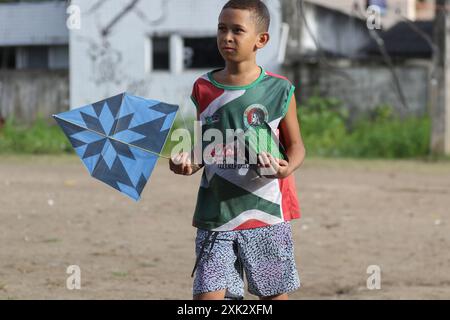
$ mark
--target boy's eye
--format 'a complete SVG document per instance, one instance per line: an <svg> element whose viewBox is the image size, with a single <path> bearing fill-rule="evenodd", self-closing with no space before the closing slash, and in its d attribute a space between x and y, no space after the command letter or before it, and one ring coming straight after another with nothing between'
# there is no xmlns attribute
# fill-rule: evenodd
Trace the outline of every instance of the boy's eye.
<svg viewBox="0 0 450 320"><path fill-rule="evenodd" d="M245 31L242 29L235 29L234 32L238 33L243 32ZM219 32L220 31L223 31L227 28L223 27L218 27Z"/></svg>

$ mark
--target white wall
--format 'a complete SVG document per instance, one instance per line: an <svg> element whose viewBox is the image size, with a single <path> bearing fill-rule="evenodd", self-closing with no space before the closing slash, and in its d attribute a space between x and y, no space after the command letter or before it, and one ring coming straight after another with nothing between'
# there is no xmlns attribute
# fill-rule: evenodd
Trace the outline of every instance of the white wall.
<svg viewBox="0 0 450 320"><path fill-rule="evenodd" d="M106 1L94 11L90 9L96 3L91 0L73 0L72 4L80 6L81 12L81 29L70 31L70 76L71 108L91 103L124 91L152 99L156 99L180 105L183 110L193 112L194 108L189 99L193 81L207 70L183 70L181 54L173 53L171 58L173 62L171 72L151 71L149 38L153 34L172 34L171 44L175 47L180 45L179 36L193 35L204 36L215 36L219 13L226 0L141 0L136 8L147 17L145 18L133 11L127 14L112 30L108 38L110 49L103 45L100 33L101 27L106 25L131 1L127 0ZM270 31L272 37L270 43L258 53L257 63L263 65L268 71L279 72L277 60L279 36L281 25L281 8L278 0L270 0L268 5L272 20ZM162 18L157 24L152 24L151 20ZM163 3L168 3L165 11Z"/></svg>

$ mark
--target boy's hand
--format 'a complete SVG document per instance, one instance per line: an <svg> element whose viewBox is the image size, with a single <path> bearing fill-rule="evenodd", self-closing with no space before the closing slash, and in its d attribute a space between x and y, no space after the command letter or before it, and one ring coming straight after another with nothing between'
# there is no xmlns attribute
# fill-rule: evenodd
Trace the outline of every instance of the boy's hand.
<svg viewBox="0 0 450 320"><path fill-rule="evenodd" d="M286 160L274 158L270 153L263 152L258 155L258 164L260 168L261 175L276 178L282 179L287 177L291 174L289 164Z"/></svg>
<svg viewBox="0 0 450 320"><path fill-rule="evenodd" d="M174 172L175 174L186 175L188 176L191 175L199 169L199 167L191 164L190 153L186 152L182 152L177 155L171 156L173 157L169 160L169 164L170 170Z"/></svg>

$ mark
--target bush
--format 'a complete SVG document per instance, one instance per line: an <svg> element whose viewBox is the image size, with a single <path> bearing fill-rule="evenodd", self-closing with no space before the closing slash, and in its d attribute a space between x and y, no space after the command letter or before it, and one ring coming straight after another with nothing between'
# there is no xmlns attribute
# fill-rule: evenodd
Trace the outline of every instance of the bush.
<svg viewBox="0 0 450 320"><path fill-rule="evenodd" d="M312 97L303 105L299 106L298 113L301 125L302 135L308 154L315 156L351 157L374 158L407 158L427 156L429 152L430 130L431 130L429 117L408 117L402 120L395 116L393 108L387 105L381 105L371 112L352 123L348 112L336 99Z"/></svg>
<svg viewBox="0 0 450 320"><path fill-rule="evenodd" d="M395 116L392 107L385 105L380 106L372 112L352 123L348 111L337 99L313 97L298 107L298 115L300 120L302 135L308 154L314 156L337 157L386 158L407 158L428 156L431 125L428 117L411 117L401 120ZM0 153L39 154L50 154L75 153L69 141L57 124L48 124L48 119L39 118L32 126L21 125L9 118L0 129ZM172 147L179 142L170 142L170 134L162 154L169 157ZM185 127L184 123L178 118L171 130ZM190 118L187 123L192 123Z"/></svg>
<svg viewBox="0 0 450 320"><path fill-rule="evenodd" d="M20 125L12 118L7 119L4 124L0 129L0 153L37 154L50 154L69 153L73 152L72 148L69 141L60 128L56 125L50 125L41 117L31 126Z"/></svg>

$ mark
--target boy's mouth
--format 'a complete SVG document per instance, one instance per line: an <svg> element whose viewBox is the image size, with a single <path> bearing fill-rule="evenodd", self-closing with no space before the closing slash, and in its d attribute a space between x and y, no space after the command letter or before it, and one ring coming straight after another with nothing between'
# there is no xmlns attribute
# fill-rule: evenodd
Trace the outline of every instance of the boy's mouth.
<svg viewBox="0 0 450 320"><path fill-rule="evenodd" d="M223 50L228 51L235 51L236 49L229 47L223 47Z"/></svg>

